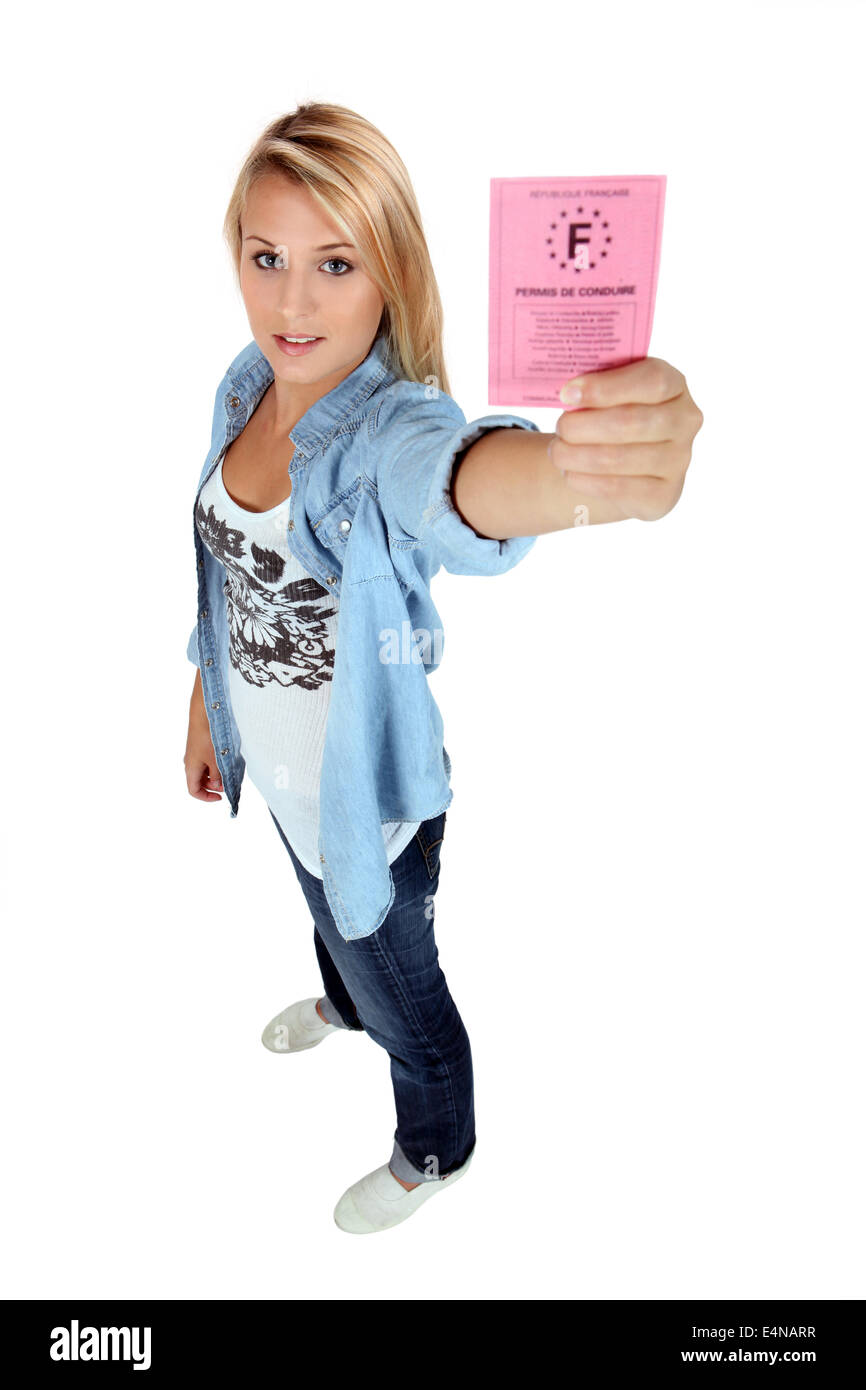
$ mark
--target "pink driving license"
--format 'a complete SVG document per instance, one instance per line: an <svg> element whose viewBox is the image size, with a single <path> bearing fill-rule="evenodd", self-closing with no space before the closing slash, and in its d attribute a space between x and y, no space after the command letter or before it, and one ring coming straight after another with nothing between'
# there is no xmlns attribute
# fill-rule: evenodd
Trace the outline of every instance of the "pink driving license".
<svg viewBox="0 0 866 1390"><path fill-rule="evenodd" d="M489 403L496 405L551 405L562 411L558 393L565 381L579 374L627 364L648 356L660 255L666 176L581 178L492 178L491 187L489 313Z"/></svg>

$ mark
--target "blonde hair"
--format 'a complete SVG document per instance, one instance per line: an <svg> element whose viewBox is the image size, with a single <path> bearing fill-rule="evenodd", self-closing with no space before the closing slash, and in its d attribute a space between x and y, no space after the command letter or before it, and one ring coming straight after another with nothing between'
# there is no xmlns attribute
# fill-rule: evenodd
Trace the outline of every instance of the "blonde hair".
<svg viewBox="0 0 866 1390"><path fill-rule="evenodd" d="M441 301L409 173L392 145L376 127L353 110L329 103L307 102L270 123L252 146L239 173L225 216L224 231L239 279L242 236L241 218L251 186L263 174L277 172L304 186L358 248L363 270L377 285L385 301L377 336L386 340L386 360L397 376L423 383L432 377L434 387L450 395L442 344L443 317Z"/></svg>

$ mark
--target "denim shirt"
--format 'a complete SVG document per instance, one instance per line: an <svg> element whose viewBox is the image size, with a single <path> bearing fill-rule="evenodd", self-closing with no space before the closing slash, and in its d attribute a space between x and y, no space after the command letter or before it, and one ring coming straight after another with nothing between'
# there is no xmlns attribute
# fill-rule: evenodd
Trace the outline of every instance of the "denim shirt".
<svg viewBox="0 0 866 1390"><path fill-rule="evenodd" d="M311 575L339 597L339 626L320 781L319 859L326 897L341 935L348 941L374 933L386 916L396 895L380 824L394 820L427 820L451 805L451 762L443 741L443 720L427 683L442 657L443 630L429 584L440 565L455 575L493 575L509 570L529 551L537 537L482 538L462 520L451 498L450 481L457 456L488 429L511 427L539 430L533 422L510 414L490 414L469 423L454 399L434 387L395 375L386 359L384 340L377 337L364 360L336 386L311 405L288 435L296 448L289 467L288 547ZM237 355L219 385L215 398L211 444L196 491L193 520L198 589L198 616L186 653L201 670L204 698L215 755L232 818L236 817L246 764L229 698L229 635L225 596L226 569L204 546L194 522L201 488L246 424L275 374L254 340Z"/></svg>

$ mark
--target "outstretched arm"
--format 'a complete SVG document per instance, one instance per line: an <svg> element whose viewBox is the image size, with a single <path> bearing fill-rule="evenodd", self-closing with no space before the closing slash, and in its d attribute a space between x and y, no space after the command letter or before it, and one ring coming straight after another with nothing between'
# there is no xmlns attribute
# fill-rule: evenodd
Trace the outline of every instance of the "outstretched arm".
<svg viewBox="0 0 866 1390"><path fill-rule="evenodd" d="M564 402L569 387L582 387L580 403L564 410L553 434L506 428L488 431L462 453L456 464L450 493L461 518L481 536L501 540L626 519L656 520L671 510L681 495L695 437L704 418L691 396L683 374L662 359L648 358L628 365L574 378L560 392Z"/></svg>

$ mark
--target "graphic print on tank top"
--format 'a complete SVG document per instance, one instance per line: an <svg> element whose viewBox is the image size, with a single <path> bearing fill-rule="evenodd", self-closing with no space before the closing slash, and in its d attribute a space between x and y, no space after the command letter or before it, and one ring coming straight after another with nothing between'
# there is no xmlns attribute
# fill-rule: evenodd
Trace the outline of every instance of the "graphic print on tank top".
<svg viewBox="0 0 866 1390"><path fill-rule="evenodd" d="M228 575L223 588L227 598L230 663L250 685L262 686L271 681L312 691L333 678L334 644L326 619L337 615L332 595L310 575L280 585L287 563L275 549L265 548L254 540L248 542L245 532L216 515L212 504L206 510L199 500L195 519L203 542L224 566Z"/></svg>
<svg viewBox="0 0 866 1390"><path fill-rule="evenodd" d="M203 543L224 568L228 646L227 692L240 736L240 748L250 780L262 794L301 863L312 875L322 877L318 848L321 770L336 651L339 599L307 572L288 545L289 500L265 512L252 512L237 503L226 488L218 465L202 488L196 508L196 526ZM383 842L389 864L406 848L421 822L391 821L382 824Z"/></svg>

